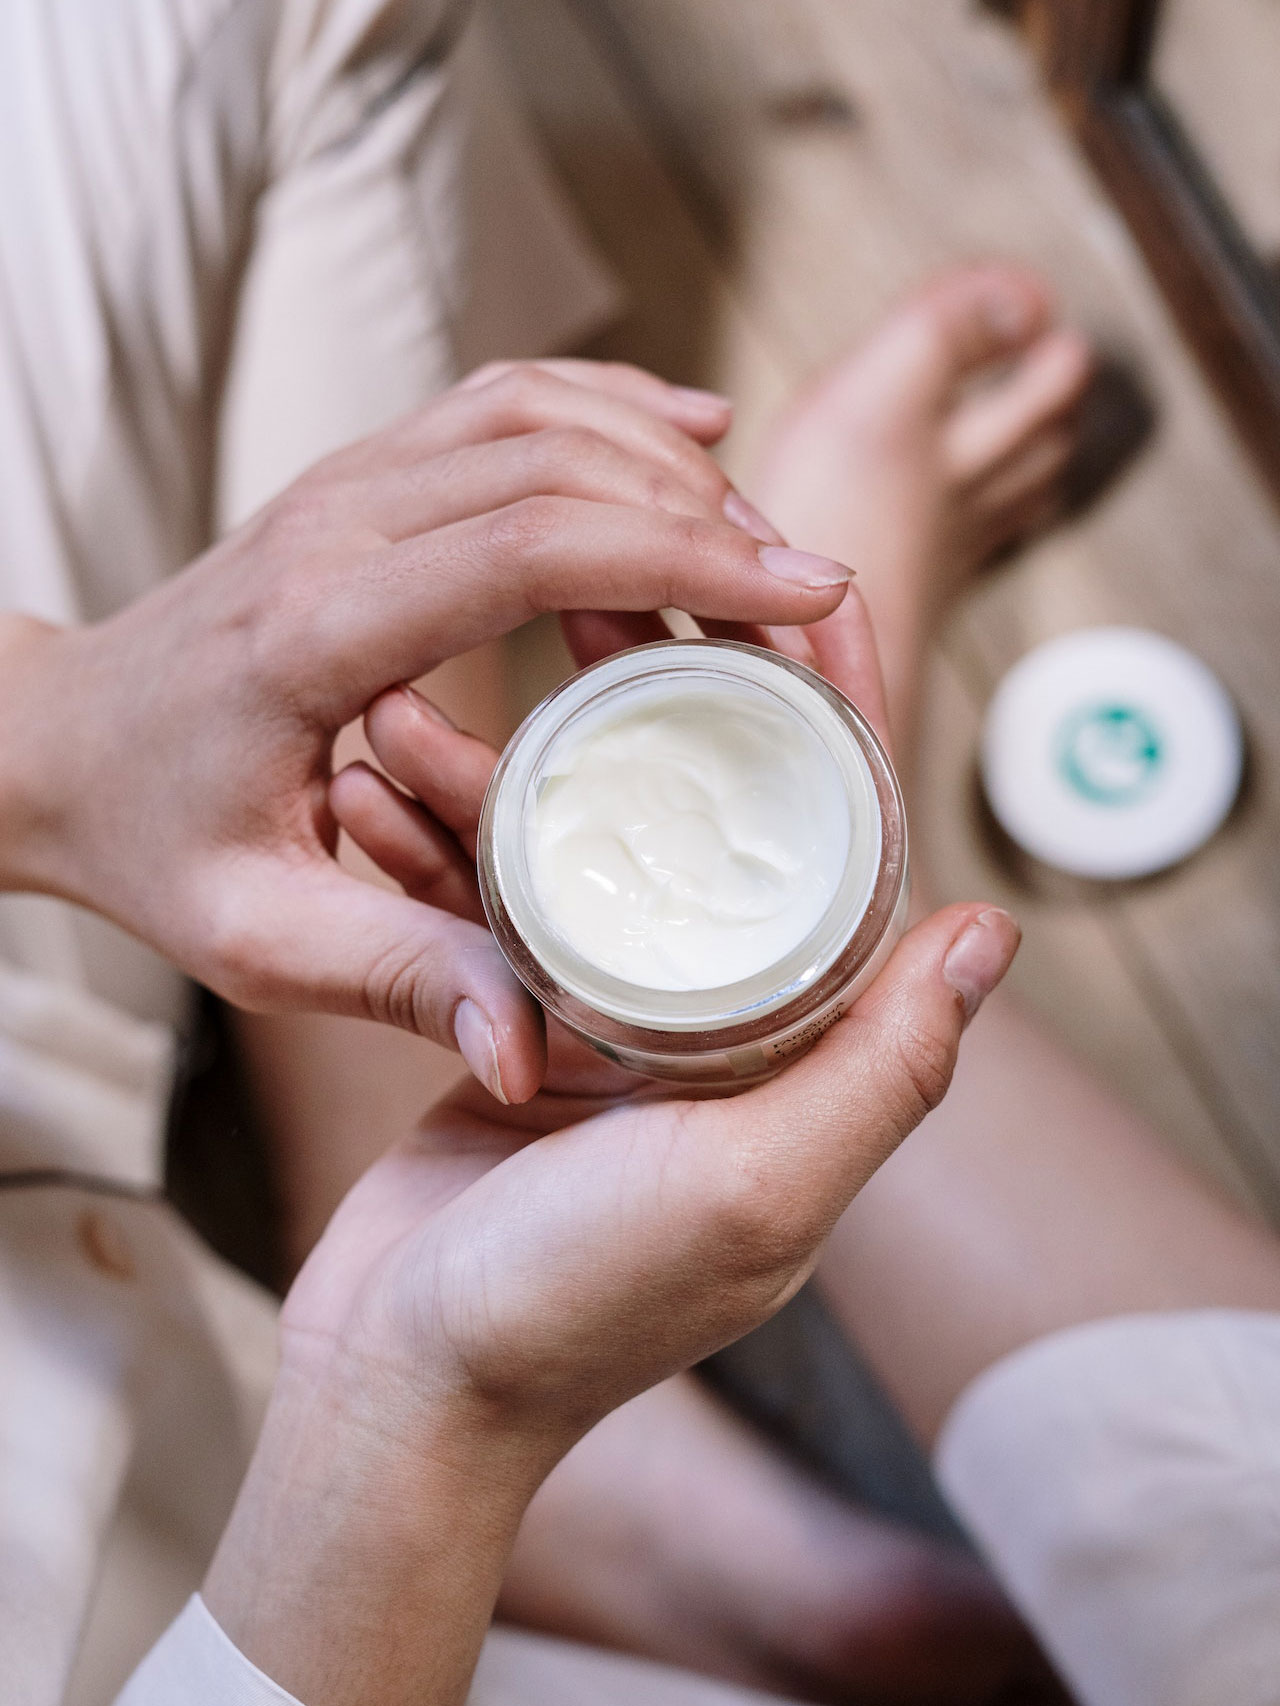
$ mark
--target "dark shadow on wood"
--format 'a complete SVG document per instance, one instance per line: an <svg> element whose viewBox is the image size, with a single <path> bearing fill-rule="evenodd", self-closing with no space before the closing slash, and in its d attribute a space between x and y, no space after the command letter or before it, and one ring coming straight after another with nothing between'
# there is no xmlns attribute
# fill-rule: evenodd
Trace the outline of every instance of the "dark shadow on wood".
<svg viewBox="0 0 1280 1706"><path fill-rule="evenodd" d="M1063 477L1064 519L1081 515L1123 479L1154 438L1158 422L1157 408L1134 363L1120 352L1102 350L1078 415L1078 442Z"/></svg>

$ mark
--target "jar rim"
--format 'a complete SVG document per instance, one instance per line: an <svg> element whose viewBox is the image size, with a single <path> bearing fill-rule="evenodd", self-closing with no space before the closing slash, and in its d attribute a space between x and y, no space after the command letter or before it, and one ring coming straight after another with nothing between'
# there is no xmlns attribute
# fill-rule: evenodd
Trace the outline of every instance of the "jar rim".
<svg viewBox="0 0 1280 1706"><path fill-rule="evenodd" d="M875 953L897 914L906 878L906 826L901 794L889 760L870 725L845 695L813 670L777 653L739 641L674 639L631 648L582 671L548 695L522 723L498 762L482 807L478 855L481 896L491 928L514 970L548 1010L599 1038L623 1043L642 1035L649 1047L665 1034L686 1048L699 1033L723 1047L728 1035L751 1037L773 1030L787 1010L809 1001L836 977L844 983ZM864 858L857 860L852 829L842 877L820 919L793 950L749 977L711 988L664 990L630 983L586 960L542 914L531 888L524 831L529 802L543 759L572 723L640 684L683 675L764 695L788 708L821 740L843 778L850 810L870 808L877 845L869 875ZM866 819L858 829L865 847Z"/></svg>

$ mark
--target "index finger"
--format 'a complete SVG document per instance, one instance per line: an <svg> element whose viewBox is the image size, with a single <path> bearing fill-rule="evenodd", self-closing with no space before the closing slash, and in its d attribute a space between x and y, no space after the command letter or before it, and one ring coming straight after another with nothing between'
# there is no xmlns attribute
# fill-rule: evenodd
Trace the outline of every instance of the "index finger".
<svg viewBox="0 0 1280 1706"><path fill-rule="evenodd" d="M307 685L292 698L324 723L339 726L357 715L383 688L424 675L445 658L465 651L544 612L589 609L640 611L674 607L705 617L763 623L808 623L830 614L846 594L849 570L834 561L784 547L760 545L730 524L584 500L538 497L372 552L355 564L299 565L296 592L264 611L264 625L278 606L289 617L276 628L277 643L289 653L276 667L285 680Z"/></svg>

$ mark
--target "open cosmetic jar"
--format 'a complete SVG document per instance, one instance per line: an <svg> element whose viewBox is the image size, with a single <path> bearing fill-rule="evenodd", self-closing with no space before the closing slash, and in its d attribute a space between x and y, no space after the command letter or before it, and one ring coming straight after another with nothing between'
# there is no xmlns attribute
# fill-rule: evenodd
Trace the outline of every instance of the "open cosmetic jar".
<svg viewBox="0 0 1280 1706"><path fill-rule="evenodd" d="M888 758L866 720L840 692L805 666L754 646L708 639L649 644L613 656L575 676L546 698L521 725L498 762L484 802L477 850L481 894L490 925L511 966L544 1008L607 1057L640 1074L725 1088L767 1076L816 1041L876 975L902 931L907 903L907 839L901 794Z"/></svg>

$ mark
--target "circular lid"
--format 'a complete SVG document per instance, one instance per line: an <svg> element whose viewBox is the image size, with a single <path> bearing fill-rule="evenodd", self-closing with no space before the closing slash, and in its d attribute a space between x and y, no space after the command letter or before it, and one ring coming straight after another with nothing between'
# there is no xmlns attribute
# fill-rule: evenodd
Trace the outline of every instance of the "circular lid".
<svg viewBox="0 0 1280 1706"><path fill-rule="evenodd" d="M1066 871L1095 878L1131 878L1164 869L1199 848L1222 824L1239 790L1244 746L1236 712L1223 686L1202 661L1164 636L1141 629L1110 627L1081 630L1046 643L1026 655L1004 676L989 707L982 741L982 779L999 824L1029 853Z"/></svg>

